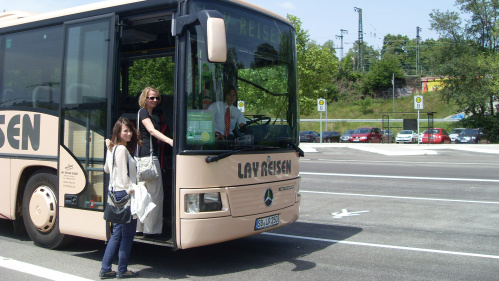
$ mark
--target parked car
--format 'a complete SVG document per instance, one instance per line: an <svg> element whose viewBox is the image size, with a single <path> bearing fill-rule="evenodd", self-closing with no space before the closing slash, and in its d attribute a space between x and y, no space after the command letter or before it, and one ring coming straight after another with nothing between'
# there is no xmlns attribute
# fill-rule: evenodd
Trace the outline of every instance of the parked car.
<svg viewBox="0 0 499 281"><path fill-rule="evenodd" d="M319 142L320 140L320 134L315 131L303 131L301 132L300 133L300 142Z"/></svg>
<svg viewBox="0 0 499 281"><path fill-rule="evenodd" d="M322 132L322 136L323 142L327 143L338 142L339 142L341 134L339 132L335 131L324 131L326 132Z"/></svg>
<svg viewBox="0 0 499 281"><path fill-rule="evenodd" d="M397 134L396 139L396 143L413 143L418 142L418 133L412 130L402 130L401 132Z"/></svg>
<svg viewBox="0 0 499 281"><path fill-rule="evenodd" d="M465 130L465 128L454 128L449 135L449 136L451 140L451 142L455 142L457 137L461 132Z"/></svg>
<svg viewBox="0 0 499 281"><path fill-rule="evenodd" d="M423 144L432 143L452 143L448 134L444 129L440 128L430 128L432 129L427 129L424 133L421 141Z"/></svg>
<svg viewBox="0 0 499 281"><path fill-rule="evenodd" d="M383 136L383 140L384 142L388 142L392 143L395 142L395 136L392 130L382 130Z"/></svg>
<svg viewBox="0 0 499 281"><path fill-rule="evenodd" d="M477 143L475 144L484 143L488 143L489 141L489 134L485 132L482 128L475 128L473 129L466 129L461 132L456 139L456 143Z"/></svg>
<svg viewBox="0 0 499 281"><path fill-rule="evenodd" d="M339 143L343 142L349 142L351 136L355 131L356 130L350 129L346 131L341 135Z"/></svg>
<svg viewBox="0 0 499 281"><path fill-rule="evenodd" d="M379 143L383 142L382 134L380 129L375 127L360 127L353 133L349 140L349 142L361 142L370 143L372 142Z"/></svg>

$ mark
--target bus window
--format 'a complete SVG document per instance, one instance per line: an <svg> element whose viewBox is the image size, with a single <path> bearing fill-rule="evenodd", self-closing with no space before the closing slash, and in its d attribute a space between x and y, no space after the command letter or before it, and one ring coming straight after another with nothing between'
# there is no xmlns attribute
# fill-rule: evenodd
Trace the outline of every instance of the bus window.
<svg viewBox="0 0 499 281"><path fill-rule="evenodd" d="M0 107L11 107L9 106L43 108L58 111L59 107L61 79L62 51L62 26L44 28L5 36L3 49L5 50L4 62L2 71L3 75L3 84L0 93Z"/></svg>

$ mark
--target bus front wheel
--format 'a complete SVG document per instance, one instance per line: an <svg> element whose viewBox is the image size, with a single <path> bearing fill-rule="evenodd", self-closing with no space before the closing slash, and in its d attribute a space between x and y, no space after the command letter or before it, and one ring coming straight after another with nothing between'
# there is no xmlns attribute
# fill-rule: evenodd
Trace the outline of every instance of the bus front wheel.
<svg viewBox="0 0 499 281"><path fill-rule="evenodd" d="M24 224L29 235L36 245L50 249L54 249L62 246L69 242L70 236L61 234L59 230L58 203L57 176L46 171L42 171L34 174L28 180L23 197L23 205L22 209Z"/></svg>

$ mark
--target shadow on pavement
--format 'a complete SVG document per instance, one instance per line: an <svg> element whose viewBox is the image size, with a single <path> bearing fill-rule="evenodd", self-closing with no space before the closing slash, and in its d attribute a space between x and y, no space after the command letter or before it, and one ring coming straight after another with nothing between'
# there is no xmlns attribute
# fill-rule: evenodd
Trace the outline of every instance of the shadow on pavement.
<svg viewBox="0 0 499 281"><path fill-rule="evenodd" d="M293 265L292 271L306 271L316 267L315 263L307 261L304 257L333 245L335 242L314 241L270 235L261 234L249 237L208 246L176 251L172 251L171 248L140 243L134 243L129 267L133 270L140 268L140 279L154 279L159 278L178 279L192 277L214 277L227 274L244 272L248 270L261 269L278 264L289 263ZM361 232L361 228L317 224L311 223L296 222L286 227L275 230L269 233L298 236L331 240L344 240ZM106 244L102 241L81 238L77 238L71 244L60 250L68 254L101 262ZM0 220L0 235L6 237L25 241L30 239L27 235L15 235L10 221Z"/></svg>

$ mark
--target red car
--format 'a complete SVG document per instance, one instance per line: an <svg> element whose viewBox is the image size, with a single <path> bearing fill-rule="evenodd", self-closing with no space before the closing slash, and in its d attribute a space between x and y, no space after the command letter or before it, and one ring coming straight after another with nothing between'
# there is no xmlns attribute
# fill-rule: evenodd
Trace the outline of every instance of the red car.
<svg viewBox="0 0 499 281"><path fill-rule="evenodd" d="M434 143L451 143L451 140L448 134L444 129L440 128L430 128L432 129L427 129L424 133L422 138L422 142L423 144Z"/></svg>
<svg viewBox="0 0 499 281"><path fill-rule="evenodd" d="M371 127L359 127L350 137L349 142L360 142L369 143L374 142L379 143L383 142L382 133L380 129L379 128Z"/></svg>

